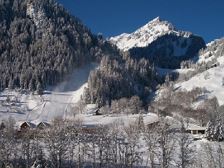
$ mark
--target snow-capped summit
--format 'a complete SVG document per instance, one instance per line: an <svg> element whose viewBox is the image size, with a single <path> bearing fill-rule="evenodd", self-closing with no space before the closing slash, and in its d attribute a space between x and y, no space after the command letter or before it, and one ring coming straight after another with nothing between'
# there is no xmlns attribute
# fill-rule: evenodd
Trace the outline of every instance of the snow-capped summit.
<svg viewBox="0 0 224 168"><path fill-rule="evenodd" d="M145 25L134 32L130 34L124 33L120 35L113 37L112 36L109 40L114 44L121 50L126 51L132 48L137 47L145 47L147 46L159 37L160 37L166 34L170 34L172 33L179 36L189 37L192 34L189 32L185 32L176 30L174 26L170 23L168 21L164 21L159 18L161 17L156 17L156 18L149 22Z"/></svg>

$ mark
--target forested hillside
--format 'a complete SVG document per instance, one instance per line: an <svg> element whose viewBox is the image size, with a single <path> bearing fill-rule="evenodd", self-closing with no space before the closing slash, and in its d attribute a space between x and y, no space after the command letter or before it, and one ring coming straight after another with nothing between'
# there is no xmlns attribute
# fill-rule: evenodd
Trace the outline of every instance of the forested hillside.
<svg viewBox="0 0 224 168"><path fill-rule="evenodd" d="M60 5L53 0L40 0L36 1L28 0L1 0L0 3L0 89L8 88L12 89L17 88L28 89L31 91L40 91L49 85L54 85L63 80L64 77L74 69L88 62L95 60L99 60L108 46L99 38L91 34L90 30L82 24L80 20L72 16Z"/></svg>
<svg viewBox="0 0 224 168"><path fill-rule="evenodd" d="M188 37L184 36L177 36L176 34L172 33L171 34L167 34L161 37L160 37L149 45L145 47L139 47L130 49L130 52L131 56L138 59L141 58L149 59L151 63L152 62L157 66L164 68L175 69L180 68L180 65L182 61L191 59L197 55L198 55L199 50L205 48L205 43L203 39L201 37L190 34Z"/></svg>
<svg viewBox="0 0 224 168"><path fill-rule="evenodd" d="M95 35L77 18L68 13L65 9L54 0L0 0L0 168L17 168L21 167L42 168L69 168L73 167L94 168L215 168L224 168L224 74L224 39L216 40L206 45L202 37L188 32L178 30L170 23L162 20L158 17L131 34L124 33L118 36L105 40L102 35Z"/></svg>
<svg viewBox="0 0 224 168"><path fill-rule="evenodd" d="M94 71L92 71L89 77L88 83L89 87L86 90L83 96L85 102L90 103L96 103L101 106L106 104L110 105L112 100L117 99L124 97L129 97L136 95L140 97L144 101L146 101L148 97L151 92L155 87L157 85L158 81L154 67L149 61L143 58L139 60L133 59L128 55L122 55L124 56L110 57L103 57L99 68Z"/></svg>
<svg viewBox="0 0 224 168"><path fill-rule="evenodd" d="M199 51L205 47L205 42L202 38L191 33L178 30L170 23L166 21L162 21L160 18L156 18L134 32L130 34L125 33L109 39L110 43L115 45L120 50L120 54L115 57L104 57L102 60L99 68L90 74L88 83L89 87L86 91L83 97L86 103L96 103L101 106L106 104L111 105L111 101L117 99L124 97L130 98L131 96L138 95L143 102L148 102L150 94L156 90L156 86L165 80L159 77L156 69L157 67L174 69L179 68L182 62L191 58L197 55Z"/></svg>
<svg viewBox="0 0 224 168"><path fill-rule="evenodd" d="M76 68L93 61L101 62L100 67L95 71L91 73L89 78L88 87L83 97L86 103L96 103L100 105L110 104L112 100L124 97L130 97L136 95L146 100L152 88L156 86L155 75L155 70L152 64L147 59L132 59L128 54L120 53L115 46L104 40L102 36L93 35L88 28L84 26L78 18L72 16L60 5L53 0L43 0L39 1L23 0L13 0L5 1L5 0L0 3L0 60L0 91L6 88L13 89L18 88L32 91L36 91L40 94L47 86L57 85L61 81Z"/></svg>

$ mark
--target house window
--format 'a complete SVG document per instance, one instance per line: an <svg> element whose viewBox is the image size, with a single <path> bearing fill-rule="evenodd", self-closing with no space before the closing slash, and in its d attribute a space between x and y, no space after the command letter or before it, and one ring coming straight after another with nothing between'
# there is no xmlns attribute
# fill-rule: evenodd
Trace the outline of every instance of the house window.
<svg viewBox="0 0 224 168"><path fill-rule="evenodd" d="M193 130L193 134L197 134L199 132L197 130Z"/></svg>

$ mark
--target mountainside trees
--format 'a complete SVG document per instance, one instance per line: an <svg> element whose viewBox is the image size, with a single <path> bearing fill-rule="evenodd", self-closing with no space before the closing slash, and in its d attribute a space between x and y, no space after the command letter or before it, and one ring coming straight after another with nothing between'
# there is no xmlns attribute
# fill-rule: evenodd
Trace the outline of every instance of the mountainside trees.
<svg viewBox="0 0 224 168"><path fill-rule="evenodd" d="M207 125L206 134L207 139L213 141L223 141L224 139L224 106L221 106L219 107L211 113L209 121Z"/></svg>
<svg viewBox="0 0 224 168"><path fill-rule="evenodd" d="M100 67L91 73L89 77L88 83L89 87L86 90L83 99L88 103L96 103L100 106L107 104L111 105L112 100L117 99L124 97L130 97L136 95L146 100L149 94L152 89L156 84L156 75L154 67L150 63L150 62L145 59L136 60L131 58L127 55L120 56L119 54L115 56L104 56L101 61Z"/></svg>
<svg viewBox="0 0 224 168"><path fill-rule="evenodd" d="M139 59L144 58L149 60L157 66L164 68L174 69L179 68L180 68L181 64L182 61L191 59L192 58L198 54L199 50L205 48L206 46L204 41L203 38L199 37L200 36L190 35L189 37L179 36L176 35L171 33L172 34L167 34L161 37L154 41L146 47L138 47L130 49L130 53L131 57Z"/></svg>
<svg viewBox="0 0 224 168"><path fill-rule="evenodd" d="M4 1L0 1L0 82L0 89L8 88L12 89L16 88L29 89L31 92L36 90L40 91L48 85L54 85L63 80L63 78L75 68L93 60L99 60L103 54L103 51L109 46L95 36L91 34L90 30L83 25L80 20L68 14L68 12L60 5L53 0L43 0L39 1L25 0L14 0Z"/></svg>

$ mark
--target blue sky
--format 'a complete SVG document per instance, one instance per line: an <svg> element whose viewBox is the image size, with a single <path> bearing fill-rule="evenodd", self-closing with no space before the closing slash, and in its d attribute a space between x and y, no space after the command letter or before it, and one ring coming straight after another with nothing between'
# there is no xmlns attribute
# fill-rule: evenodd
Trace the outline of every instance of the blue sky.
<svg viewBox="0 0 224 168"><path fill-rule="evenodd" d="M224 37L224 0L58 0L65 8L69 10L71 14L76 16L81 19L83 23L89 27L94 33L103 33L104 37L108 37L121 34L121 33L126 32L130 33L142 26L154 18L159 16L164 20L171 22L177 29L186 30L190 31L196 34L203 36L207 43L208 42L214 39Z"/></svg>

